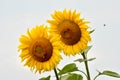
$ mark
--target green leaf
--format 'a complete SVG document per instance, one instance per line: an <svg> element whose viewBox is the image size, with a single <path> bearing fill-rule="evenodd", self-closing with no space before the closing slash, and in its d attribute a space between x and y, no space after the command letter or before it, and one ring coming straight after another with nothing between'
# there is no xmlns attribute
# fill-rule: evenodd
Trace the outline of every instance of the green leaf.
<svg viewBox="0 0 120 80"><path fill-rule="evenodd" d="M60 77L62 78L59 80L67 80L67 78L71 75L69 74L65 75Z"/></svg>
<svg viewBox="0 0 120 80"><path fill-rule="evenodd" d="M86 50L84 52L86 55L88 52L92 47L93 46L88 46Z"/></svg>
<svg viewBox="0 0 120 80"><path fill-rule="evenodd" d="M82 75L78 74L68 74L63 76L62 76L60 80L83 80L83 79Z"/></svg>
<svg viewBox="0 0 120 80"><path fill-rule="evenodd" d="M106 70L102 72L101 75L105 75L113 77L120 78L120 74L117 73L112 71Z"/></svg>
<svg viewBox="0 0 120 80"><path fill-rule="evenodd" d="M44 77L38 80L50 80L50 76L46 77Z"/></svg>
<svg viewBox="0 0 120 80"><path fill-rule="evenodd" d="M73 61L76 61L74 62L79 61L81 63L82 62L95 60L96 58L84 59L81 58Z"/></svg>
<svg viewBox="0 0 120 80"><path fill-rule="evenodd" d="M77 68L75 63L70 63L72 64L69 64L64 67L63 68L58 74L60 75L65 74L70 72L79 71L78 68L78 66Z"/></svg>
<svg viewBox="0 0 120 80"><path fill-rule="evenodd" d="M96 59L97 58L91 58L86 61L92 61Z"/></svg>
<svg viewBox="0 0 120 80"><path fill-rule="evenodd" d="M96 30L94 29L90 31L89 30L90 34L94 32Z"/></svg>
<svg viewBox="0 0 120 80"><path fill-rule="evenodd" d="M70 76L66 79L69 80L83 80L83 77L79 74L70 74Z"/></svg>
<svg viewBox="0 0 120 80"><path fill-rule="evenodd" d="M86 60L81 58L79 59L74 60L75 62L79 61L77 62L81 62L80 63L85 61Z"/></svg>

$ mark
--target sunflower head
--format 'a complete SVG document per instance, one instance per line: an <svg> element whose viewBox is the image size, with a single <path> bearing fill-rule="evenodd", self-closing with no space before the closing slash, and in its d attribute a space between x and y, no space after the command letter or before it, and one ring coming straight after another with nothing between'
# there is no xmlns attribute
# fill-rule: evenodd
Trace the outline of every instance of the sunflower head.
<svg viewBox="0 0 120 80"><path fill-rule="evenodd" d="M80 53L86 49L89 41L91 41L91 39L89 31L87 29L90 27L86 24L90 23L84 20L84 19L80 17L80 13L76 13L76 11L74 11L68 10L67 12L65 8L63 11L55 11L54 14L51 15L53 19L54 20L48 20L48 21L50 24L50 33L54 35L58 35L54 37L59 37L59 41L60 41L59 45L60 45L62 50L63 50L66 55L74 55L78 53Z"/></svg>
<svg viewBox="0 0 120 80"><path fill-rule="evenodd" d="M49 36L47 32L48 32L47 26L46 28L44 25L40 25L42 26L35 26L37 27L30 29L32 30L28 30L26 35L22 35L19 40L20 40L20 45L18 46L19 50L21 50L20 56L22 60L23 61L25 62L25 66L31 67L30 68L31 70L36 72L40 72L52 70L54 68L55 68L59 61L60 61L61 57L59 53L58 46L56 43L56 40L54 39L53 38L50 34Z"/></svg>

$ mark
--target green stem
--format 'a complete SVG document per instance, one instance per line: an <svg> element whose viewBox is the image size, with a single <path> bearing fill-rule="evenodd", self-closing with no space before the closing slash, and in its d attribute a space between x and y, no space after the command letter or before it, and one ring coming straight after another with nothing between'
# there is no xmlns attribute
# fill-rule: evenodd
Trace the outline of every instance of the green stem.
<svg viewBox="0 0 120 80"><path fill-rule="evenodd" d="M97 77L101 75L100 71L99 74L95 76L93 80L96 80Z"/></svg>
<svg viewBox="0 0 120 80"><path fill-rule="evenodd" d="M81 70L78 70L86 76L87 79L87 74Z"/></svg>
<svg viewBox="0 0 120 80"><path fill-rule="evenodd" d="M87 80L91 80L90 75L89 69L88 66L88 61L84 61L85 66L86 68L87 76ZM87 57L83 51L82 55L85 60L87 60Z"/></svg>
<svg viewBox="0 0 120 80"><path fill-rule="evenodd" d="M54 72L56 77L56 80L60 80L59 79L56 68L54 68Z"/></svg>

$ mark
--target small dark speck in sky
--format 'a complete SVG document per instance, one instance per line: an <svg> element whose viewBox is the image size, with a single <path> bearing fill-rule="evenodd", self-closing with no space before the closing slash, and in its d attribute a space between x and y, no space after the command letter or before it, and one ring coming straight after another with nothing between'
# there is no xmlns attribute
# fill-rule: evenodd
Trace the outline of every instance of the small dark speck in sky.
<svg viewBox="0 0 120 80"><path fill-rule="evenodd" d="M106 26L106 24L103 24L103 26Z"/></svg>

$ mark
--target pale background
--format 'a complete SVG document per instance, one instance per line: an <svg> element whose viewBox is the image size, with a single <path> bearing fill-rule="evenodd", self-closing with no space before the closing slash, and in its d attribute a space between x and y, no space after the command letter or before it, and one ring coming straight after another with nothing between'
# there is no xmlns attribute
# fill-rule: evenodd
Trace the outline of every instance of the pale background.
<svg viewBox="0 0 120 80"><path fill-rule="evenodd" d="M95 71L97 70L101 70L101 71L106 69L108 70L112 70L117 72L120 73L120 35L120 0L0 0L0 80L37 80L41 77L51 74L53 78L54 76L53 70L51 73L49 72L42 74L35 74L30 71L28 67L23 67L23 63L20 63L20 59L18 56L19 54L17 50L17 47L19 43L18 39L19 39L20 35L25 33L27 29L44 23L45 25L47 19L51 19L50 14L54 12L54 10L63 10L64 8L69 9L76 10L77 12L81 12L82 17L83 17L90 21L90 25L92 29L96 29L94 33L91 34L93 41L90 43L94 46L93 47L90 51L88 57L96 57L97 59L89 63L90 70L91 72L91 76L94 77L97 72ZM58 66L60 68L66 64L71 62L73 58L66 57ZM97 80L120 80L120 79L113 78L111 77L102 76L96 79ZM80 69L84 70L84 66L85 65L82 64L78 65ZM106 26L103 25L106 24Z"/></svg>

